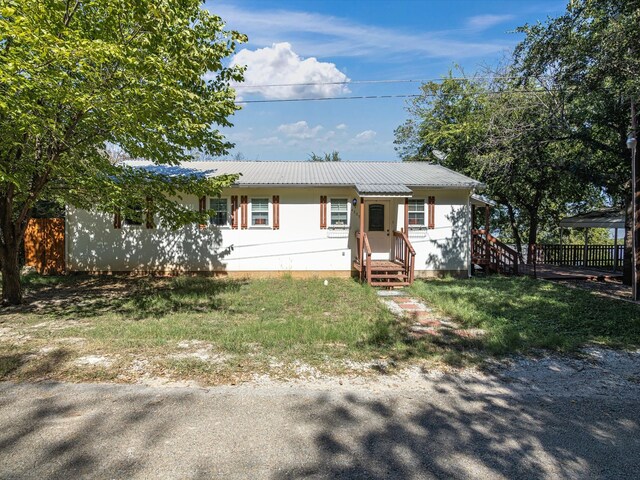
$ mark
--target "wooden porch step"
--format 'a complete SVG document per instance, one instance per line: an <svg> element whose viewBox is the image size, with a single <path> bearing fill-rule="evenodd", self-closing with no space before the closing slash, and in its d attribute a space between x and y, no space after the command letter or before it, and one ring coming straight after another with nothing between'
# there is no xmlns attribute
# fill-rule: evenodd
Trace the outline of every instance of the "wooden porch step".
<svg viewBox="0 0 640 480"><path fill-rule="evenodd" d="M405 281L401 282L394 282L376 281L372 280L370 284L375 287L377 286L382 287L390 287L409 286L410 284L411 283Z"/></svg>
<svg viewBox="0 0 640 480"><path fill-rule="evenodd" d="M371 276L372 279L391 279L406 280L409 276L403 273L397 274L376 274L372 273Z"/></svg>

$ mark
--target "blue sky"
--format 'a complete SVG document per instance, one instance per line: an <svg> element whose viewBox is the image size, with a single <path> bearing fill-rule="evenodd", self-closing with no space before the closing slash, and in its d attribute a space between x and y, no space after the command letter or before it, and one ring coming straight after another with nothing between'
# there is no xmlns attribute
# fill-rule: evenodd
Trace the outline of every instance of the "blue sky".
<svg viewBox="0 0 640 480"><path fill-rule="evenodd" d="M315 98L380 95L408 95L417 93L420 83L334 83L379 80L423 80L440 78L457 64L469 75L486 65L494 65L509 54L521 36L512 32L518 26L561 14L565 8L564 0L340 0L236 0L232 1L208 1L206 6L225 20L228 27L249 35L249 41L240 47L232 62L248 66L244 85L236 89L241 100L286 100L296 98ZM338 150L344 160L365 160L388 161L398 160L393 144L393 130L407 118L405 110L407 98L259 103L246 104L233 118L234 127L223 132L236 146L232 153L240 153L248 160L306 160L311 152L320 153ZM261 87L265 85L315 83L316 84L281 87Z"/></svg>

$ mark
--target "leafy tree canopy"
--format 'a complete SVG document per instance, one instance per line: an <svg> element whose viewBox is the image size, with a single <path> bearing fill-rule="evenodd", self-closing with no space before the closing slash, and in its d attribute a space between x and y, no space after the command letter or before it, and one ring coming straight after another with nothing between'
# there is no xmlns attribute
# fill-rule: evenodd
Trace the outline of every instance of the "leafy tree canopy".
<svg viewBox="0 0 640 480"><path fill-rule="evenodd" d="M12 303L20 301L21 292L16 282L18 249L34 204L39 199L110 211L151 195L157 203L156 212L174 227L197 219L200 214L169 199L174 193L215 194L235 179L231 176L210 179L194 176L180 177L132 168L113 162L105 148L115 144L130 158L144 158L156 164L175 165L188 158L188 150L199 150L208 155L223 155L231 145L226 142L216 126L231 126L228 118L237 108L230 81L242 81L242 67L226 67L224 61L246 37L238 33L226 30L222 19L203 8L199 0L159 0L152 2L132 0L4 0L0 5L0 256L3 274L3 299Z"/></svg>

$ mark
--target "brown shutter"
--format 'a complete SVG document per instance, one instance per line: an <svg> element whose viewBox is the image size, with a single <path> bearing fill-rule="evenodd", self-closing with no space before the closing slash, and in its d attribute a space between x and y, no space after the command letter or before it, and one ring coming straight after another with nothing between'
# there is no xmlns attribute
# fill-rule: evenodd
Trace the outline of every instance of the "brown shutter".
<svg viewBox="0 0 640 480"><path fill-rule="evenodd" d="M327 227L327 197L325 196L321 196L320 199L320 228L322 229L326 229Z"/></svg>
<svg viewBox="0 0 640 480"><path fill-rule="evenodd" d="M241 229L247 229L247 215L248 205L247 207L248 200L247 196L243 195L242 197L241 195Z"/></svg>
<svg viewBox="0 0 640 480"><path fill-rule="evenodd" d="M120 212L118 211L114 213L113 225L114 229L121 229L122 227L122 217Z"/></svg>
<svg viewBox="0 0 640 480"><path fill-rule="evenodd" d="M279 196L274 194L272 203L273 207L273 229L278 231L279 227Z"/></svg>
<svg viewBox="0 0 640 480"><path fill-rule="evenodd" d="M206 196L203 196L199 198L199 212L202 213L206 211ZM200 228L204 228L207 226L206 223L202 223L198 226L200 226Z"/></svg>
<svg viewBox="0 0 640 480"><path fill-rule="evenodd" d="M238 211L237 213L238 206L238 195L233 195L235 196L231 196L231 223L232 229L237 229L238 227Z"/></svg>
<svg viewBox="0 0 640 480"><path fill-rule="evenodd" d="M154 220L153 215L153 205L152 198L147 196L146 201L146 227L147 229L151 229L155 228Z"/></svg>
<svg viewBox="0 0 640 480"><path fill-rule="evenodd" d="M435 227L435 197L433 196L429 196L428 199L428 229L434 229Z"/></svg>

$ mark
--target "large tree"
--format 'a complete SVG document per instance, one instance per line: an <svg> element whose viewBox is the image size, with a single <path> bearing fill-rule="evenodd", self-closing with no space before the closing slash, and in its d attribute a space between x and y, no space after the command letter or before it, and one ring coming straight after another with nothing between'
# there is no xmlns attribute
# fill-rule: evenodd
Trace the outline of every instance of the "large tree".
<svg viewBox="0 0 640 480"><path fill-rule="evenodd" d="M499 201L502 209L507 239L514 242L520 252L523 244L536 244L541 227L549 229L557 218L579 199L585 187L579 182L576 173L581 152L564 138L564 93L551 85L532 80L520 85L512 70L506 69L486 76L475 78L447 78L440 82L431 82L422 86L421 95L414 100L409 108L410 119L396 130L396 144L402 158L406 160L424 160L445 165L479 179L487 185L489 195Z"/></svg>
<svg viewBox="0 0 640 480"><path fill-rule="evenodd" d="M572 106L566 120L571 124L567 135L589 151L584 160L586 174L591 181L602 186L617 202L627 206L629 227L633 224L631 217L631 181L630 155L625 144L631 125L638 122L637 105L640 98L640 0L573 0L568 3L565 14L544 23L526 25L519 30L527 35L516 49L516 63L525 80L542 76L553 79L554 83L561 85L568 94L567 102ZM630 283L631 271L631 228L628 228L626 242L625 280ZM631 119L631 111L635 105L636 117ZM636 165L640 171L640 162L636 158ZM640 205L640 197L635 200Z"/></svg>
<svg viewBox="0 0 640 480"><path fill-rule="evenodd" d="M145 158L160 167L174 165L189 157L185 152L199 150L208 155L222 155L230 147L216 127L230 125L228 118L237 108L230 82L242 80L242 68L228 67L223 63L245 36L225 29L223 20L207 11L199 0L158 0L151 2L135 0L1 0L0 5L0 260L2 268L3 302L20 303L22 295L18 265L18 252L35 202L44 199L111 212L130 209L152 197L153 211L172 228L198 219L202 214L170 200L181 193L214 195L235 179L231 176L206 179L196 175L177 177L162 169L133 169L112 161L106 149L116 146L132 158Z"/></svg>

